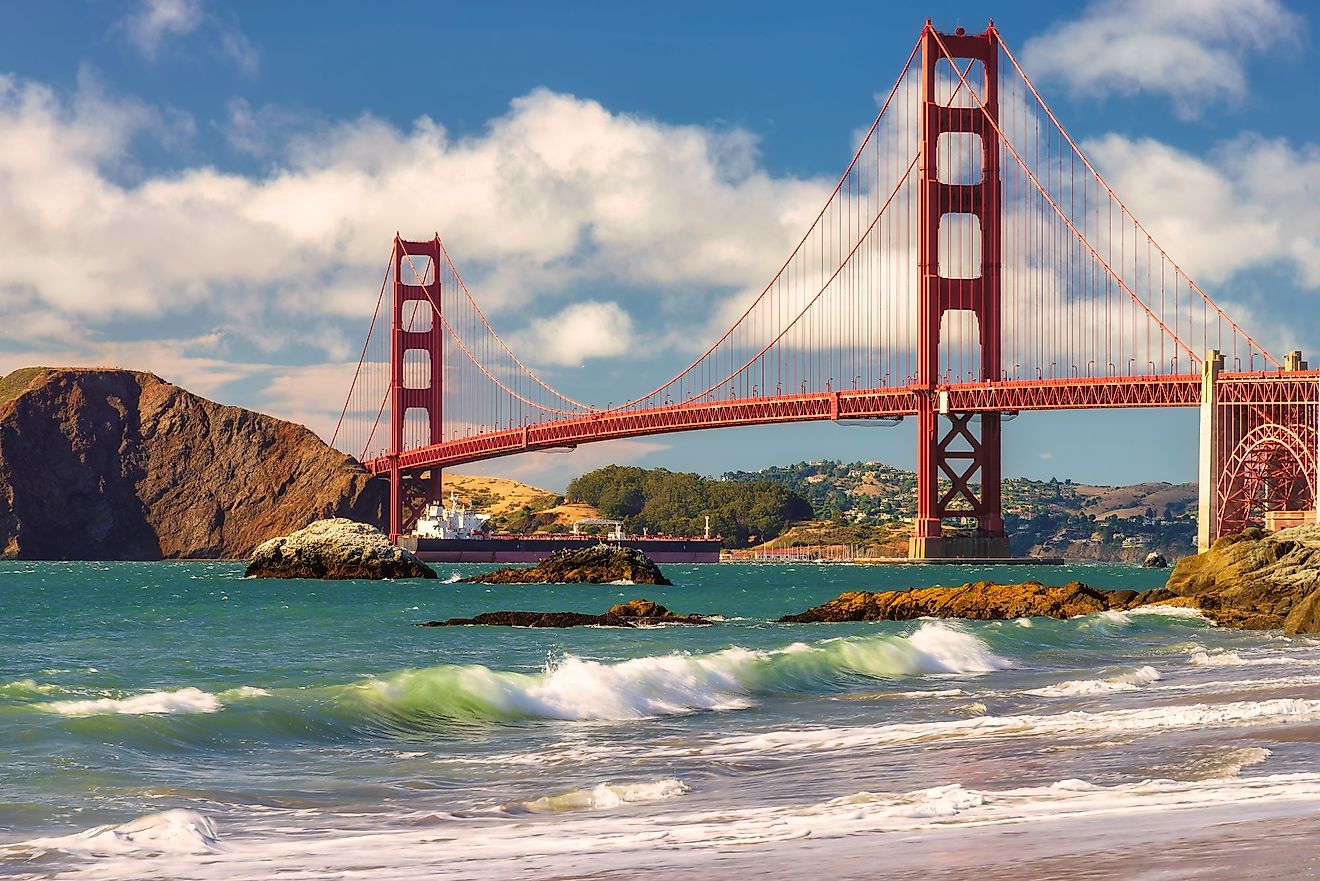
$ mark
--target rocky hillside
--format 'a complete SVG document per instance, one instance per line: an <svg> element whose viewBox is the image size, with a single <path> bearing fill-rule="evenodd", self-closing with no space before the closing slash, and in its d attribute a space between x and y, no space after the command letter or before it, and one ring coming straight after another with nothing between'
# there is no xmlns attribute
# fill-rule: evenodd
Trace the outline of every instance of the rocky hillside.
<svg viewBox="0 0 1320 881"><path fill-rule="evenodd" d="M305 427L258 413L205 400L148 373L106 369L27 368L0 379L0 555L12 559L145 559L199 557L239 558L268 538L292 532L319 518L340 516L378 524L386 493L353 459L327 446Z"/></svg>

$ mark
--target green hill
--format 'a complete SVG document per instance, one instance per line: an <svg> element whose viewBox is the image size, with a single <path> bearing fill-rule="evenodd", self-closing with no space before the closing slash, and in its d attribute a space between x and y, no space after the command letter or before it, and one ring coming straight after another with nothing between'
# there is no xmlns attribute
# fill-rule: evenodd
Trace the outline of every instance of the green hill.
<svg viewBox="0 0 1320 881"><path fill-rule="evenodd" d="M605 518L623 520L628 531L675 535L702 535L706 516L710 517L712 533L724 536L725 547L738 548L777 537L793 522L813 518L812 505L800 494L777 481L753 479L739 481L715 480L696 474L635 467L609 466L578 477L567 486L566 501L594 506Z"/></svg>

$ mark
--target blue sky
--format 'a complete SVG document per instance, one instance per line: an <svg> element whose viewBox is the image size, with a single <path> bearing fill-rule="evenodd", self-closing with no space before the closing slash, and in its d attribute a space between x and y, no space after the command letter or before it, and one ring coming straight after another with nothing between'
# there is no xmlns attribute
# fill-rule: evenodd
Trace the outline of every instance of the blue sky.
<svg viewBox="0 0 1320 881"><path fill-rule="evenodd" d="M1270 0L1173 0L1169 2L849 4L756 3L578 4L315 4L144 0L77 4L9 3L0 43L0 371L32 363L110 365L150 370L215 399L265 410L327 432L337 414L394 231L440 234L500 332L545 354L536 366L567 393L601 402L657 385L691 360L687 342L710 333L709 313L768 279L847 161L929 14L940 28L980 30L989 11L1074 137L1096 147L1101 170L1169 252L1275 354L1297 346L1320 353L1320 141L1313 33L1307 6ZM569 475L613 460L715 473L807 458L877 459L910 467L915 454L910 426L874 430L815 425L676 435L584 447L572 455L518 457L473 468L560 486ZM1195 412L1025 414L1006 428L1006 473L1110 483L1195 477ZM627 144L630 165L569 175L530 151L585 144ZM612 197L650 208L651 226L625 232L611 247L578 247ZM662 276L652 268L696 239L719 236L728 264L694 263ZM575 338L551 338L554 318L578 307Z"/></svg>

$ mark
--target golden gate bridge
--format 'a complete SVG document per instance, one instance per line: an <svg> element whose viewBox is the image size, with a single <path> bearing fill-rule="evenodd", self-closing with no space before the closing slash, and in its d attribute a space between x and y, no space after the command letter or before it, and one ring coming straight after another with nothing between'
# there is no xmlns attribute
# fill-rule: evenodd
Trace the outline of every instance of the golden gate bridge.
<svg viewBox="0 0 1320 881"><path fill-rule="evenodd" d="M442 468L520 453L668 432L792 422L915 417L917 424L917 514L909 556L916 558L1003 557L1009 555L1000 498L1002 422L1021 411L1102 408L1200 407L1200 545L1262 521L1267 511L1315 510L1320 371L1310 371L1297 351L1277 359L1218 307L1157 243L1066 132L991 23L982 34L940 33L928 21L853 158L800 241L733 325L677 376L623 403L597 407L564 395L526 365L494 330L439 239L395 241L362 353L332 442L356 454L367 468L391 482L389 532L396 539L439 492ZM1144 440L1115 437L1115 447L1139 450Z"/></svg>

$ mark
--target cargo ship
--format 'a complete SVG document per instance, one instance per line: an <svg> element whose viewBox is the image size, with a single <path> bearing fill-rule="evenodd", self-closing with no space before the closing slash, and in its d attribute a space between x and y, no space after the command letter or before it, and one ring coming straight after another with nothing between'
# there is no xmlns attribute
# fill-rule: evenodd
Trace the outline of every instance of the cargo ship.
<svg viewBox="0 0 1320 881"><path fill-rule="evenodd" d="M476 513L473 509L459 504L452 493L448 505L436 500L428 504L419 518L412 534L399 537L399 544L427 562L462 563L537 563L555 551L567 548L587 548L603 542L641 550L656 563L716 563L720 560L721 538L710 536L708 517L706 535L701 537L634 535L625 534L621 521L588 519L575 522L572 533L562 534L539 533L517 534L488 533L484 528L491 515ZM610 529L605 535L585 534L580 531L583 526L604 526Z"/></svg>

